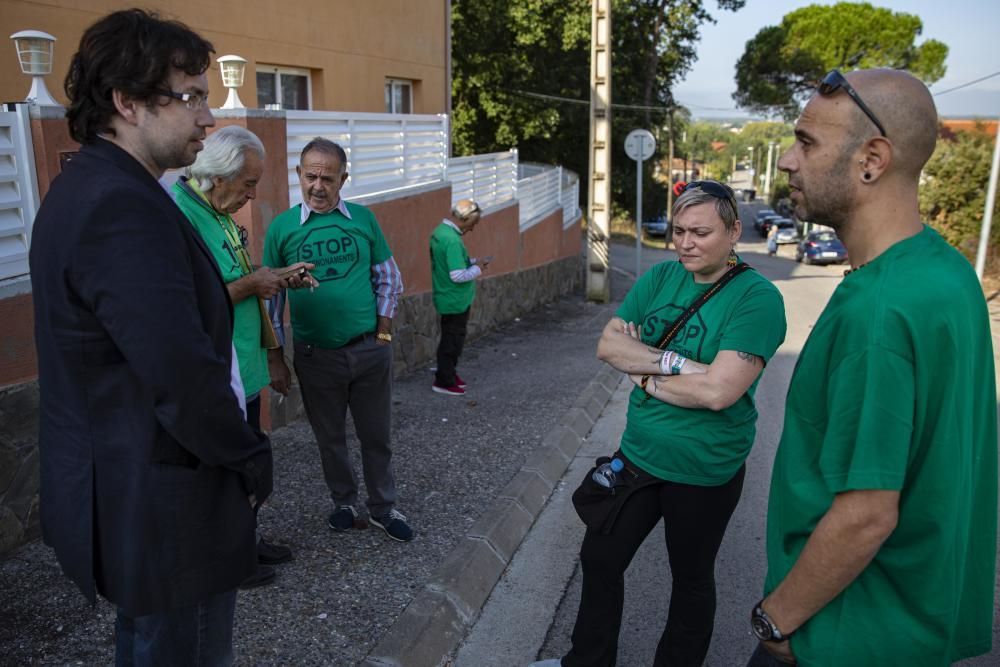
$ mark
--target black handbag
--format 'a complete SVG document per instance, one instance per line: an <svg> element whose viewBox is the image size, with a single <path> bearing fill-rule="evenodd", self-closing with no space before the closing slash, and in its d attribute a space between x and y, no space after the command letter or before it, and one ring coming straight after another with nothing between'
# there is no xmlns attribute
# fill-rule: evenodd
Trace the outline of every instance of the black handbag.
<svg viewBox="0 0 1000 667"><path fill-rule="evenodd" d="M638 489L662 481L631 463L619 450L614 456L622 460L625 466L616 476L616 484L612 487L605 487L594 480L593 475L599 466L611 461L611 457L603 456L596 459L595 466L588 471L572 496L573 505L578 515L586 526L598 530L605 535L609 534L628 498ZM701 306L737 275L752 268L748 264L740 263L730 269L693 303L684 312L672 325L655 347L663 350Z"/></svg>
<svg viewBox="0 0 1000 667"><path fill-rule="evenodd" d="M612 487L605 487L594 480L593 476L598 467L611 461L611 457L603 456L596 459L594 467L590 469L572 496L572 501L577 514L586 526L600 531L604 535L609 534L623 506L632 493L643 487L662 481L635 466L619 451L613 456L622 460L625 465L623 469L616 474L616 484Z"/></svg>

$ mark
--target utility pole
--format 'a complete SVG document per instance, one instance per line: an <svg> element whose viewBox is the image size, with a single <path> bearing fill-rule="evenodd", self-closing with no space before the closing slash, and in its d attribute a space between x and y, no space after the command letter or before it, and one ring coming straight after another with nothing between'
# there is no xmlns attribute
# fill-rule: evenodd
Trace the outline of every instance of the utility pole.
<svg viewBox="0 0 1000 667"><path fill-rule="evenodd" d="M674 152L673 129L673 112L671 106L668 110L668 183L667 216L670 217L672 211L673 201L673 168Z"/></svg>
<svg viewBox="0 0 1000 667"><path fill-rule="evenodd" d="M611 201L611 0L592 0L592 32L590 80L591 92L589 141L587 268L587 298L592 301L607 302L610 298L609 269L609 248Z"/></svg>
<svg viewBox="0 0 1000 667"><path fill-rule="evenodd" d="M977 275L981 282L983 278L989 239L991 228L993 211L995 207L998 175L1000 168L1000 117L998 123L989 184L988 188L983 221L975 268Z"/></svg>
<svg viewBox="0 0 1000 667"><path fill-rule="evenodd" d="M768 145L768 150L766 168L764 186L764 196L765 202L769 202L772 184L772 164L774 151L776 146L774 142L770 142Z"/></svg>

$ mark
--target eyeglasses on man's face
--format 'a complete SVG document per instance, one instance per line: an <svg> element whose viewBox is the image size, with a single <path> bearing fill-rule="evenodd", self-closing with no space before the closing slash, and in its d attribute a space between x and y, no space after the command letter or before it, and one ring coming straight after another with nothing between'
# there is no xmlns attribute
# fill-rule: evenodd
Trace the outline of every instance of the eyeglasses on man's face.
<svg viewBox="0 0 1000 667"><path fill-rule="evenodd" d="M207 93L183 93L167 90L156 90L156 94L162 95L174 99L181 101L188 109L196 111L208 107L208 97Z"/></svg>
<svg viewBox="0 0 1000 667"><path fill-rule="evenodd" d="M828 96L833 94L838 90L843 89L856 104L875 125L883 137L888 137L883 125L867 105L866 105L857 92L850 84L839 70L835 69L825 75L818 88L818 92L823 96Z"/></svg>

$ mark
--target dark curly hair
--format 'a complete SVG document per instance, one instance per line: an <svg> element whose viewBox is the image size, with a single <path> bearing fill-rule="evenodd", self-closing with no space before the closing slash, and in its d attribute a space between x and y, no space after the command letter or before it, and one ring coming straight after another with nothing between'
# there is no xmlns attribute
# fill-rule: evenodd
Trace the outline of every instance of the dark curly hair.
<svg viewBox="0 0 1000 667"><path fill-rule="evenodd" d="M83 145L95 141L100 133L114 133L109 123L116 112L111 92L116 89L134 98L151 103L156 91L164 87L173 68L192 76L200 75L207 70L215 47L179 21L161 19L158 14L139 9L129 9L112 13L90 26L82 36L77 53L73 57L63 86L70 102L66 114L71 136Z"/></svg>

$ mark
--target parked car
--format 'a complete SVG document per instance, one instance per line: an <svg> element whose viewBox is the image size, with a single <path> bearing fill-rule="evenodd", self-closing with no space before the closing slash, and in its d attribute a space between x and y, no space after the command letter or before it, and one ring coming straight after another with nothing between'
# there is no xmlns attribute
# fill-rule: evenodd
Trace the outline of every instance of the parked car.
<svg viewBox="0 0 1000 667"><path fill-rule="evenodd" d="M796 261L808 264L817 264L846 263L848 259L847 249L832 230L828 230L812 231L798 244L796 252Z"/></svg>
<svg viewBox="0 0 1000 667"><path fill-rule="evenodd" d="M669 222L666 215L661 215L654 219L645 221L642 223L642 227L647 237L666 237Z"/></svg>
<svg viewBox="0 0 1000 667"><path fill-rule="evenodd" d="M783 219L782 216L775 214L770 214L762 219L760 223L759 230L761 236L765 237L768 235L771 225L775 222Z"/></svg>
<svg viewBox="0 0 1000 667"><path fill-rule="evenodd" d="M799 235L794 221L788 218L779 218L773 222L778 228L776 235L776 239L777 244L781 244L796 243L799 239Z"/></svg>
<svg viewBox="0 0 1000 667"><path fill-rule="evenodd" d="M760 230L761 223L763 219L769 216L776 215L776 213L771 209L765 208L757 211L753 224L754 229L759 232Z"/></svg>

